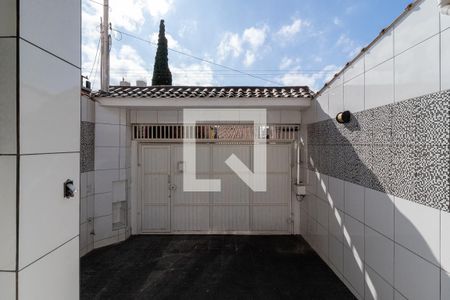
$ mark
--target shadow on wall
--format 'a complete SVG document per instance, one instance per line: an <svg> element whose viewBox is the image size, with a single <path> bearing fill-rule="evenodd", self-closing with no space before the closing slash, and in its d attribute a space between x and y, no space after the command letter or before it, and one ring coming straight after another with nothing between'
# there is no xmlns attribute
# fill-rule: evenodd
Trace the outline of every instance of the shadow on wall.
<svg viewBox="0 0 450 300"><path fill-rule="evenodd" d="M316 196L307 197L304 205L309 213L318 222L308 222L306 234L311 236L310 242L320 253L320 234L316 231L321 222L320 206L328 206L328 229L329 239L327 259L343 275L358 294L367 299L378 299L393 298L386 291L394 292L394 281L396 292L410 299L439 299L441 278L440 261L440 249L439 239L430 238L429 233L440 236L440 210L449 211L449 151L448 140L441 145L430 144L428 133L440 135L441 124L418 124L414 114L423 112L420 108L427 99L417 98L353 114L350 123L343 125L332 119L307 125L308 183L316 182ZM441 101L447 109L443 111L434 111L434 117L448 127L449 93L431 95L433 101ZM342 261L334 245L340 245L341 241L344 245ZM436 109L434 102L429 110ZM421 215L417 215L416 209L420 209ZM417 223L424 225L416 228ZM317 103L317 111L321 109Z"/></svg>

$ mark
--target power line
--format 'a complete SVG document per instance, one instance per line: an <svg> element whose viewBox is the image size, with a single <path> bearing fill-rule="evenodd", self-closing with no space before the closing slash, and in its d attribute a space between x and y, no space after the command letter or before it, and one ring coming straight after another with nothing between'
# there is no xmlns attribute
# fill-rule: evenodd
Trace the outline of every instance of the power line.
<svg viewBox="0 0 450 300"><path fill-rule="evenodd" d="M96 64L97 59L100 47L100 43L101 39L100 37L98 41L97 48L95 58L88 78L90 79L94 68Z"/></svg>
<svg viewBox="0 0 450 300"><path fill-rule="evenodd" d="M274 84L279 85L283 85L278 82L271 80L255 75L227 66L211 61L180 51L170 48L167 49L171 51L173 51L172 52L186 56L197 60L229 70L238 73L243 74L247 76ZM128 33L112 28L111 30L132 38L157 46L157 43L155 43L149 40L145 39L142 38L132 34Z"/></svg>

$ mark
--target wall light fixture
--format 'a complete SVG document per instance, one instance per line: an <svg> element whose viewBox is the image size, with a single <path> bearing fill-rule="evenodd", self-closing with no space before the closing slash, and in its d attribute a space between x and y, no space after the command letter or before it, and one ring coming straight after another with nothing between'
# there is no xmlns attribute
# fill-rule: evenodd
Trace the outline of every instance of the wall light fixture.
<svg viewBox="0 0 450 300"><path fill-rule="evenodd" d="M351 114L350 111L346 111L338 113L336 117L336 121L341 124L349 123L351 118Z"/></svg>

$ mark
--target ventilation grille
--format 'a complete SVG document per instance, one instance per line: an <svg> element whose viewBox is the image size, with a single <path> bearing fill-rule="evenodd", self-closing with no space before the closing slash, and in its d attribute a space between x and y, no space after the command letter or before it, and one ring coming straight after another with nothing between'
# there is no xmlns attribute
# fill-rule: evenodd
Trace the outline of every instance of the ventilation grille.
<svg viewBox="0 0 450 300"><path fill-rule="evenodd" d="M213 125L209 124L185 125L133 124L133 140L159 142L170 141L195 140L198 142L251 142L260 140L275 141L292 141L297 139L299 129L299 125L278 125L256 126L248 124L217 124Z"/></svg>

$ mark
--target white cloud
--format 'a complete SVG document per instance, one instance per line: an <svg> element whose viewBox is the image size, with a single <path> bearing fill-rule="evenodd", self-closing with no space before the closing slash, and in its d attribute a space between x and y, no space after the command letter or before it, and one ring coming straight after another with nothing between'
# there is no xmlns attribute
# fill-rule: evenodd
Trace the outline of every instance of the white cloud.
<svg viewBox="0 0 450 300"><path fill-rule="evenodd" d="M173 85L199 86L210 86L214 85L214 73L210 65L203 63L195 64L175 66L170 66L171 71L173 79Z"/></svg>
<svg viewBox="0 0 450 300"><path fill-rule="evenodd" d="M145 62L139 54L136 49L131 46L127 45L123 45L118 51L112 51L110 56L111 66L111 78L110 80L112 85L117 85L123 77L127 81L131 82L132 85L134 85L136 80L145 80L148 84L151 79L152 74L150 72L146 67Z"/></svg>
<svg viewBox="0 0 450 300"><path fill-rule="evenodd" d="M217 53L219 62L222 62L228 58L239 58L244 52L243 64L248 67L252 65L257 60L261 53L261 49L265 46L267 38L267 34L269 30L268 26L265 25L259 28L253 27L245 29L242 34L234 33L229 32L225 33L217 48Z"/></svg>
<svg viewBox="0 0 450 300"><path fill-rule="evenodd" d="M336 17L334 17L333 22L336 26L341 26L342 24L342 20L340 18Z"/></svg>
<svg viewBox="0 0 450 300"><path fill-rule="evenodd" d="M316 90L320 89L323 84L333 77L333 73L336 69L336 65L329 65L324 67L321 71L314 73L310 74L301 70L303 69L297 64L292 70L276 79L279 81L285 86L301 86L305 85L310 87L311 89Z"/></svg>
<svg viewBox="0 0 450 300"><path fill-rule="evenodd" d="M280 30L277 33L278 36L282 38L287 39L291 38L301 31L302 29L303 28L309 26L310 24L309 22L299 19L294 19L292 23L288 25L282 26Z"/></svg>
<svg viewBox="0 0 450 300"><path fill-rule="evenodd" d="M173 7L173 0L143 0L143 4L151 16L155 18L160 18L165 16ZM121 1L126 2L128 1L125 1L121 0Z"/></svg>
<svg viewBox="0 0 450 300"><path fill-rule="evenodd" d="M336 43L336 46L341 49L341 51L349 57L351 58L353 57L361 51L362 47L362 46L352 39L345 34L341 34L339 38Z"/></svg>
<svg viewBox="0 0 450 300"><path fill-rule="evenodd" d="M242 40L245 42L249 43L249 44L253 49L257 49L263 45L265 43L267 34L268 28L267 26L263 26L262 28L258 28L252 27L245 29L242 36Z"/></svg>
<svg viewBox="0 0 450 300"><path fill-rule="evenodd" d="M185 52L190 52L182 47L181 47L178 41L171 35L166 32L165 35L168 43L168 47L172 49ZM151 34L150 39L151 42L157 44L158 42L159 33L157 32L153 32L155 33Z"/></svg>
<svg viewBox="0 0 450 300"><path fill-rule="evenodd" d="M178 36L182 38L186 36L187 34L191 34L191 35L196 32L197 32L198 26L198 22L194 20L189 20L185 21L182 21L180 27L180 28L178 31Z"/></svg>

